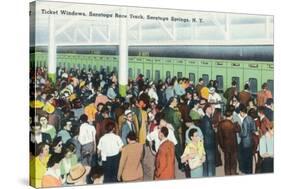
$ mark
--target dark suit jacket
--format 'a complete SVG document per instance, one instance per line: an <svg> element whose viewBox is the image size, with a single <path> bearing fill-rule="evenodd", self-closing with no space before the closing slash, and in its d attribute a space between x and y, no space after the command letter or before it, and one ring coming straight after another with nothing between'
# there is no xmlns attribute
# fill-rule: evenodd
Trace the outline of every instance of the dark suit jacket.
<svg viewBox="0 0 281 189"><path fill-rule="evenodd" d="M237 150L237 140L236 133L239 132L239 128L231 121L226 119L221 121L220 121L218 125L218 136L219 144L224 152L236 152Z"/></svg>
<svg viewBox="0 0 281 189"><path fill-rule="evenodd" d="M239 95L240 103L246 105L244 106L248 106L249 102L251 99L251 94L247 91L243 91L239 93Z"/></svg>
<svg viewBox="0 0 281 189"><path fill-rule="evenodd" d="M247 148L253 147L252 146L252 135L256 130L255 122L254 121L250 116L246 116L243 121L242 123L241 130L240 134L242 147Z"/></svg>
<svg viewBox="0 0 281 189"><path fill-rule="evenodd" d="M212 120L206 115L201 119L200 124L200 128L203 134L204 138L204 148L210 150L215 150L216 148L216 137L215 132L212 126Z"/></svg>
<svg viewBox="0 0 281 189"><path fill-rule="evenodd" d="M132 124L130 128L129 124L126 122L128 121L125 121L122 126L120 136L121 134L121 138L122 140L124 145L128 144L127 143L127 135L128 135L130 131L132 131L136 133L136 129L133 123Z"/></svg>

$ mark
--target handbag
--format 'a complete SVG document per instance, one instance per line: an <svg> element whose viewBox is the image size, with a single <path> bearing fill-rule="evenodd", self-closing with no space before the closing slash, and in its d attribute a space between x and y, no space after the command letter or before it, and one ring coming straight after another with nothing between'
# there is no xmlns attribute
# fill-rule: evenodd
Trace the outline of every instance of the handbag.
<svg viewBox="0 0 281 189"><path fill-rule="evenodd" d="M196 168L201 166L203 163L198 155L193 158L188 160L188 163L191 170L196 169Z"/></svg>

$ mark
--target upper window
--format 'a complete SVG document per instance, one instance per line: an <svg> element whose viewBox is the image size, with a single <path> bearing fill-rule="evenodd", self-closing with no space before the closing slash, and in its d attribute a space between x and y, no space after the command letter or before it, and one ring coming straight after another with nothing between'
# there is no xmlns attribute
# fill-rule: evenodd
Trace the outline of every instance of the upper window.
<svg viewBox="0 0 281 189"><path fill-rule="evenodd" d="M240 77L232 77L232 81L236 81L237 90L240 91Z"/></svg>
<svg viewBox="0 0 281 189"><path fill-rule="evenodd" d="M129 74L128 72L129 78L131 78L132 80L133 76L133 72L132 68L129 68Z"/></svg>
<svg viewBox="0 0 281 189"><path fill-rule="evenodd" d="M171 76L171 72L170 71L166 71L166 78L170 78Z"/></svg>
<svg viewBox="0 0 281 189"><path fill-rule="evenodd" d="M209 82L209 75L207 74L202 74L202 79L203 79L205 84L208 84Z"/></svg>
<svg viewBox="0 0 281 189"><path fill-rule="evenodd" d="M256 92L257 94L257 79L255 78L249 78L250 87L250 91L255 94Z"/></svg>
<svg viewBox="0 0 281 189"><path fill-rule="evenodd" d="M195 77L195 74L193 73L189 73L189 80L193 82L194 84L196 79Z"/></svg>
<svg viewBox="0 0 281 189"><path fill-rule="evenodd" d="M150 79L151 75L150 77L150 70L146 70L146 78Z"/></svg>
<svg viewBox="0 0 281 189"><path fill-rule="evenodd" d="M274 91L274 81L272 80L267 80L268 88L272 93L273 95Z"/></svg>
<svg viewBox="0 0 281 189"><path fill-rule="evenodd" d="M160 71L159 70L155 70L155 79L154 77L155 81L159 81L160 79Z"/></svg>
<svg viewBox="0 0 281 189"><path fill-rule="evenodd" d="M182 72L177 72L177 76L178 78L182 78Z"/></svg>
<svg viewBox="0 0 281 189"><path fill-rule="evenodd" d="M221 75L217 75L216 78L218 86L218 89L221 90L223 89L223 76Z"/></svg>

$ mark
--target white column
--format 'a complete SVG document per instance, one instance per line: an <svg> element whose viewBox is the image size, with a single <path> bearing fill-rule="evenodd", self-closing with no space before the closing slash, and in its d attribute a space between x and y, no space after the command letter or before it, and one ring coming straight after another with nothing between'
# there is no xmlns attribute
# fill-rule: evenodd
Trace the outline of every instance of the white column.
<svg viewBox="0 0 281 189"><path fill-rule="evenodd" d="M119 72L118 76L119 84L119 91L120 95L124 97L126 94L126 90L128 82L128 40L127 29L128 31L127 24L127 18L120 18L119 21ZM127 14L127 8L121 8L121 14Z"/></svg>
<svg viewBox="0 0 281 189"><path fill-rule="evenodd" d="M55 35L55 27L54 16L50 15L49 18L48 23L49 21L49 31L48 38L49 36L48 47L48 76L54 83L56 79L56 52Z"/></svg>

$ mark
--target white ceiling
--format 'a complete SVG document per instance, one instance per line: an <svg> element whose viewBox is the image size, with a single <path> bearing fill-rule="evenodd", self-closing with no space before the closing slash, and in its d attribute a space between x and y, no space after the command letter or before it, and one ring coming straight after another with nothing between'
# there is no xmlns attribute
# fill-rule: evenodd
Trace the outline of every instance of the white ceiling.
<svg viewBox="0 0 281 189"><path fill-rule="evenodd" d="M133 19L128 19L128 43L133 45L158 44L183 44L203 44L207 45L218 44L228 44L230 45L238 43L247 44L273 44L273 16L259 15L254 15L227 13L222 13L198 11L173 10L163 9L142 8L128 7L124 9L127 11L127 15L133 14L138 15L142 14L145 18L147 15L163 17L189 18L187 19L198 18L204 19L202 23L162 21ZM86 16L74 16L54 15L55 19L55 25L56 31L62 31L56 35L56 45L79 45L112 44L118 44L119 40L119 18L106 18ZM42 13L42 9L55 11L65 10L79 12L85 12L87 15L89 11L108 14L120 13L125 10L117 6L85 4L62 3L54 2L37 1L36 8L36 20L31 21L31 31L33 35L35 31L35 45L47 45L48 39L48 21L49 15Z"/></svg>

